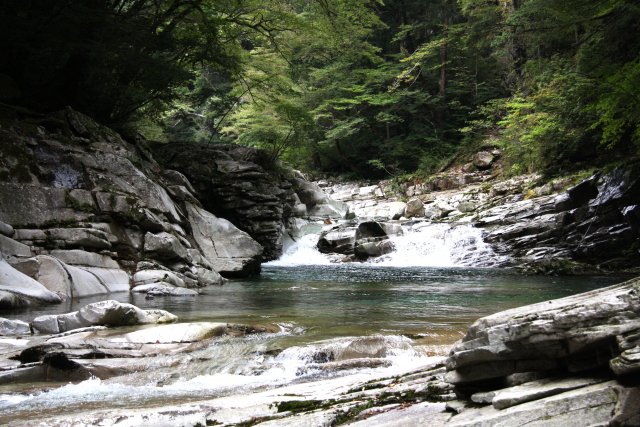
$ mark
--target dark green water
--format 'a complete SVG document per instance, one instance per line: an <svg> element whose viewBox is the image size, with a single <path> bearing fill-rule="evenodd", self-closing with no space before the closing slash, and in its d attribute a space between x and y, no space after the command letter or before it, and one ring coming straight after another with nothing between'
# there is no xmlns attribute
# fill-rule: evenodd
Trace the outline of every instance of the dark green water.
<svg viewBox="0 0 640 427"><path fill-rule="evenodd" d="M445 355L450 345L461 337L471 323L480 317L514 307L586 291L620 282L624 277L605 276L566 277L522 276L503 270L412 267L385 267L368 264L334 264L325 265L285 267L265 266L261 277L229 282L223 286L208 289L198 297L158 297L147 300L144 295L118 294L71 302L58 306L1 314L5 316L30 320L37 315L75 310L90 302L110 298L133 303L144 308L163 308L179 316L181 321L213 321L251 324L276 323L284 326L284 332L277 334L263 334L238 338L224 338L191 353L161 358L149 360L145 371L103 381L94 379L75 384L29 384L0 386L0 423L29 419L41 421L43 417L95 409L119 411L148 406L161 406L236 394L245 395L256 390L357 372L353 370L336 372L308 370L314 354L332 352L360 339L359 348L376 348L377 336L384 335L385 347L394 349L386 356L392 366L381 369L380 375L390 376L394 370L421 366L430 355ZM361 372L378 372L372 368Z"/></svg>
<svg viewBox="0 0 640 427"><path fill-rule="evenodd" d="M473 321L480 317L510 308L587 291L621 282L625 277L613 276L551 277L547 276L523 276L503 270L450 268L406 267L384 267L367 264L334 264L324 265L285 267L265 266L260 278L231 281L223 286L207 289L204 294L197 297L157 297L148 301L143 295L116 294L110 297L146 308L162 308L179 316L181 321L213 321L247 323L284 323L297 330L294 340L308 342L328 338L379 333L390 334L423 335L435 344L446 344L455 341ZM13 313L9 316L28 320L40 314L75 310L93 300L85 299L61 306Z"/></svg>

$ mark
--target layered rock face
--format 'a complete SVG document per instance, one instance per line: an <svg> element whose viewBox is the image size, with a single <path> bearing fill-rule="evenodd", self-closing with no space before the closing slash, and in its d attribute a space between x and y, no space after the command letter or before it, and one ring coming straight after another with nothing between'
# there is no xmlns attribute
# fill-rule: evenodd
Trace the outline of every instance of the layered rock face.
<svg viewBox="0 0 640 427"><path fill-rule="evenodd" d="M5 307L36 302L56 302L62 299L129 290L131 286L146 285L148 289L193 288L222 283L220 274L236 276L258 272L263 250L262 246L246 233L208 211L199 202L189 181L177 171L163 169L140 144L134 145L125 141L116 133L69 109L45 116L5 108L0 113L0 251L4 259L0 264L0 300ZM290 196L291 190L284 188L281 197L265 202L264 210L253 209L252 214L262 218L270 210L284 211L282 199ZM249 176L255 171L248 167L237 176ZM226 162L225 166L235 171L236 165ZM214 199L207 202L214 207L218 202Z"/></svg>
<svg viewBox="0 0 640 427"><path fill-rule="evenodd" d="M493 425L506 422L516 425L545 422L549 425L562 425L573 420L608 423L612 425L638 425L640 419L637 404L640 393L640 357L640 279L635 279L621 284L577 295L505 311L478 320L470 328L466 336L453 347L447 360L445 380L454 385L457 393L471 400L476 408L471 409L460 406L451 409L461 414L452 419L452 425Z"/></svg>
<svg viewBox="0 0 640 427"><path fill-rule="evenodd" d="M640 264L640 166L631 164L605 173L597 173L573 186L567 178L556 179L540 185L541 177L534 175L526 175L496 182L470 185L460 190L433 191L428 184L404 185L397 188L390 182L383 181L375 185L337 184L321 183L332 197L348 204L350 210L362 220L444 222L454 224L470 224L483 230L483 240L491 245L500 261L500 265L479 263L475 266L512 266L534 273L578 273L596 268L610 271L632 270Z"/></svg>
<svg viewBox="0 0 640 427"><path fill-rule="evenodd" d="M281 255L286 222L292 217L331 218L341 218L346 212L346 207L331 201L318 187L291 171L286 172L277 168L264 152L256 149L234 145L173 143L154 147L155 155L165 166L174 168L186 176L193 185L197 197L202 201L204 208L216 215L227 219L237 227L246 232L264 247L263 260L274 260Z"/></svg>

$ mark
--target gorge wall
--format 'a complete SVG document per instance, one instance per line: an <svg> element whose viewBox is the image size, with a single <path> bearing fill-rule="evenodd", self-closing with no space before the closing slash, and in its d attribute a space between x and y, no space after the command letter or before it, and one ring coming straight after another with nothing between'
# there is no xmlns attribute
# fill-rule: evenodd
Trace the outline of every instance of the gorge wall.
<svg viewBox="0 0 640 427"><path fill-rule="evenodd" d="M67 298L126 291L168 295L196 295L197 288L222 283L222 276L233 277L259 273L261 261L279 256L285 222L293 215L308 215L307 209L324 202L326 198L318 188L317 199L303 205L295 192L313 186L291 172L289 177L267 166L260 151L242 147L171 144L158 148L158 157L165 161L165 168L156 161L145 141L128 142L115 132L68 108L53 114L41 115L4 106L0 110L0 250L1 255L0 305L9 307L34 302L58 302ZM186 174L170 168L172 164Z"/></svg>

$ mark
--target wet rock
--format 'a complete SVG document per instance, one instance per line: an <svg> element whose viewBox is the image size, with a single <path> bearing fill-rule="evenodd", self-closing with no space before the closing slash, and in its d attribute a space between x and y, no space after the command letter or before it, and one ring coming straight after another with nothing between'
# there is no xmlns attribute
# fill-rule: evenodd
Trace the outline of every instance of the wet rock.
<svg viewBox="0 0 640 427"><path fill-rule="evenodd" d="M392 252L396 249L391 241L386 238L379 240L381 238L370 238L368 239L364 239L358 240L354 248L354 255L361 260L365 260L372 257L378 257Z"/></svg>
<svg viewBox="0 0 640 427"><path fill-rule="evenodd" d="M317 245L318 250L323 253L336 253L348 255L353 253L355 242L355 235L356 227L348 227L338 226L323 232L320 235Z"/></svg>
<svg viewBox="0 0 640 427"><path fill-rule="evenodd" d="M573 187L567 190L567 192L555 198L554 204L556 211L565 211L573 209L586 204L592 199L596 197L598 194L597 182L599 178L599 175L595 175L590 178L585 180Z"/></svg>
<svg viewBox="0 0 640 427"><path fill-rule="evenodd" d="M423 202L418 198L413 198L408 201L407 202L405 207L404 216L407 218L421 217L425 215L425 210Z"/></svg>
<svg viewBox="0 0 640 427"><path fill-rule="evenodd" d="M33 320L32 325L33 329L41 333L56 334L89 326L99 325L108 326L124 326L157 323L166 323L176 321L177 317L163 310L143 310L133 305L112 300L107 300L90 304L85 306L78 311L60 315L47 315L38 317Z"/></svg>
<svg viewBox="0 0 640 427"><path fill-rule="evenodd" d="M487 151L481 151L476 153L473 157L472 162L475 167L481 170L485 170L490 168L495 159L494 155Z"/></svg>
<svg viewBox="0 0 640 427"><path fill-rule="evenodd" d="M263 247L246 233L237 228L230 222L225 219L217 217L209 212L190 204L186 204L187 210L194 238L205 257L211 264L214 270L224 276L244 276L259 273L263 251Z"/></svg>
<svg viewBox="0 0 640 427"><path fill-rule="evenodd" d="M0 336L30 335L31 333L30 325L28 323L18 320L8 319L4 318L0 318Z"/></svg>

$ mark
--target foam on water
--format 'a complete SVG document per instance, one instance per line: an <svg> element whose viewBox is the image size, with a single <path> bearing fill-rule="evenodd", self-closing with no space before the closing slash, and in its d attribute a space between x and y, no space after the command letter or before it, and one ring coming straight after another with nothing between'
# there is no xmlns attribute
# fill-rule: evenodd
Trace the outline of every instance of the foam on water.
<svg viewBox="0 0 640 427"><path fill-rule="evenodd" d="M318 239L318 234L308 234L301 237L290 247L283 254L278 260L272 261L264 265L277 266L315 265L327 265L331 263L329 258L317 250L316 246Z"/></svg>
<svg viewBox="0 0 640 427"><path fill-rule="evenodd" d="M441 223L420 222L402 226L403 234L389 237L396 248L392 253L376 258L369 259L367 263L393 267L455 267L492 266L500 263L504 260L495 254L490 245L484 242L482 236L484 231L467 224L458 225ZM320 253L316 247L320 234L306 234L286 250L280 259L266 263L265 265L285 267L304 265L327 265L337 261L336 257Z"/></svg>
<svg viewBox="0 0 640 427"><path fill-rule="evenodd" d="M68 384L51 390L30 394L0 394L0 412L19 417L19 413L91 404L108 407L131 407L154 401L178 401L182 399L210 398L235 394L245 394L259 389L283 386L293 383L358 374L389 374L412 367L418 367L432 360L414 349L409 339L401 336L381 336L337 338L288 348L274 356L255 351L251 356L236 360L236 367L228 370L223 366L214 373L197 375L190 378L183 371L183 376L168 384L156 383L152 375L145 375L147 383L139 385L121 383L119 379L105 380L94 378L75 384ZM355 365L339 366L340 362L365 359L386 360L385 364Z"/></svg>
<svg viewBox="0 0 640 427"><path fill-rule="evenodd" d="M483 231L470 225L454 225L439 223L419 223L409 227L403 227L403 234L399 236L392 236L391 239L395 247L395 251L377 259L370 260L381 265L404 267L419 266L432 267L443 267L476 266L480 263L484 263L496 257L491 247L483 241L482 236Z"/></svg>

